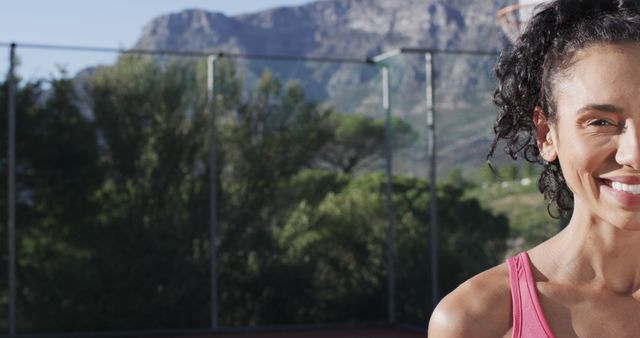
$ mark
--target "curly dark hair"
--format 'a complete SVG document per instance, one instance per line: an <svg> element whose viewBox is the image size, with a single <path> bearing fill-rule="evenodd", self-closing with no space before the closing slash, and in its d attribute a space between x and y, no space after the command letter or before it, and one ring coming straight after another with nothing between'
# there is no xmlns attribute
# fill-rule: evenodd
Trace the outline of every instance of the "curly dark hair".
<svg viewBox="0 0 640 338"><path fill-rule="evenodd" d="M541 158L536 141L536 131L533 120L534 110L539 106L550 123L557 123L556 107L554 97L554 85L559 75L569 70L574 61L575 54L580 50L598 43L611 43L640 42L640 1L622 0L555 0L543 5L532 18L524 31L511 49L502 52L495 70L498 82L494 95L494 102L498 108L497 118L493 128L495 135L487 157L490 161L499 142L503 139L505 144L504 152L516 161L520 153L526 161L542 164L543 170L538 181L538 188L549 202L548 209L550 216L555 217L570 213L573 207L573 195L564 178L558 159L552 162L546 162Z"/></svg>

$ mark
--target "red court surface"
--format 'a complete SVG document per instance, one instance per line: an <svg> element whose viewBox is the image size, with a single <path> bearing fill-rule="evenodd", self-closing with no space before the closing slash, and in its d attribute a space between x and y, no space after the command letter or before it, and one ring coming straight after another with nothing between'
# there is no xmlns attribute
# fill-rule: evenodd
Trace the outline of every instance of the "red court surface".
<svg viewBox="0 0 640 338"><path fill-rule="evenodd" d="M187 336L165 336L162 338L326 338L418 338L426 338L426 332L419 332L419 330L414 330L394 328L354 328L350 329L331 329L301 330L274 331L264 332L223 333L209 335Z"/></svg>

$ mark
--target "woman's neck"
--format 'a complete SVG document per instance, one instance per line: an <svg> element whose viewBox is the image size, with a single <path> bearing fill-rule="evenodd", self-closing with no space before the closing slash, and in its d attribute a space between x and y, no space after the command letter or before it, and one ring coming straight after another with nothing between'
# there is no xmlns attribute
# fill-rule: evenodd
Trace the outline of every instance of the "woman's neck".
<svg viewBox="0 0 640 338"><path fill-rule="evenodd" d="M548 241L531 251L532 258L540 270L547 278L561 283L566 282L584 284L600 289L605 289L618 294L633 294L640 289L640 231L625 230L605 222L600 218L577 206L570 221L565 229Z"/></svg>

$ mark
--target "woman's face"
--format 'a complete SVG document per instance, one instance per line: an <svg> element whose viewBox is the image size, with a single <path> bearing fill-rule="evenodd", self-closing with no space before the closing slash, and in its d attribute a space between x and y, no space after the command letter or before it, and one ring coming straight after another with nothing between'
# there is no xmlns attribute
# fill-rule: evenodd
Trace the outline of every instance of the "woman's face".
<svg viewBox="0 0 640 338"><path fill-rule="evenodd" d="M576 54L573 64L555 80L554 91L557 115L556 123L548 124L537 114L535 119L538 130L538 143L543 157L548 161L559 159L564 177L574 194L574 213L584 213L592 219L599 219L620 228L631 230L640 230L640 43L600 44L588 47Z"/></svg>

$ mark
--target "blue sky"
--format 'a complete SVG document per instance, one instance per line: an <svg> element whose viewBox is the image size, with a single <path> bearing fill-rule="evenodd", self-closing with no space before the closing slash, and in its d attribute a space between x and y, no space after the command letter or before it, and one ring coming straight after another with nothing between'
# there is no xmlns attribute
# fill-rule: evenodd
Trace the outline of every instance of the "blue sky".
<svg viewBox="0 0 640 338"><path fill-rule="evenodd" d="M0 42L52 44L124 48L131 47L140 35L145 24L159 15L195 8L221 12L230 15L249 13L281 6L294 6L312 2L314 0L104 0L100 1L90 0L10 0L5 2L0 10ZM114 54L54 52L17 49L21 60L19 71L25 78L45 77L55 73L57 65L64 66L71 74L89 65L114 62ZM6 74L8 63L8 47L0 47L0 74Z"/></svg>

